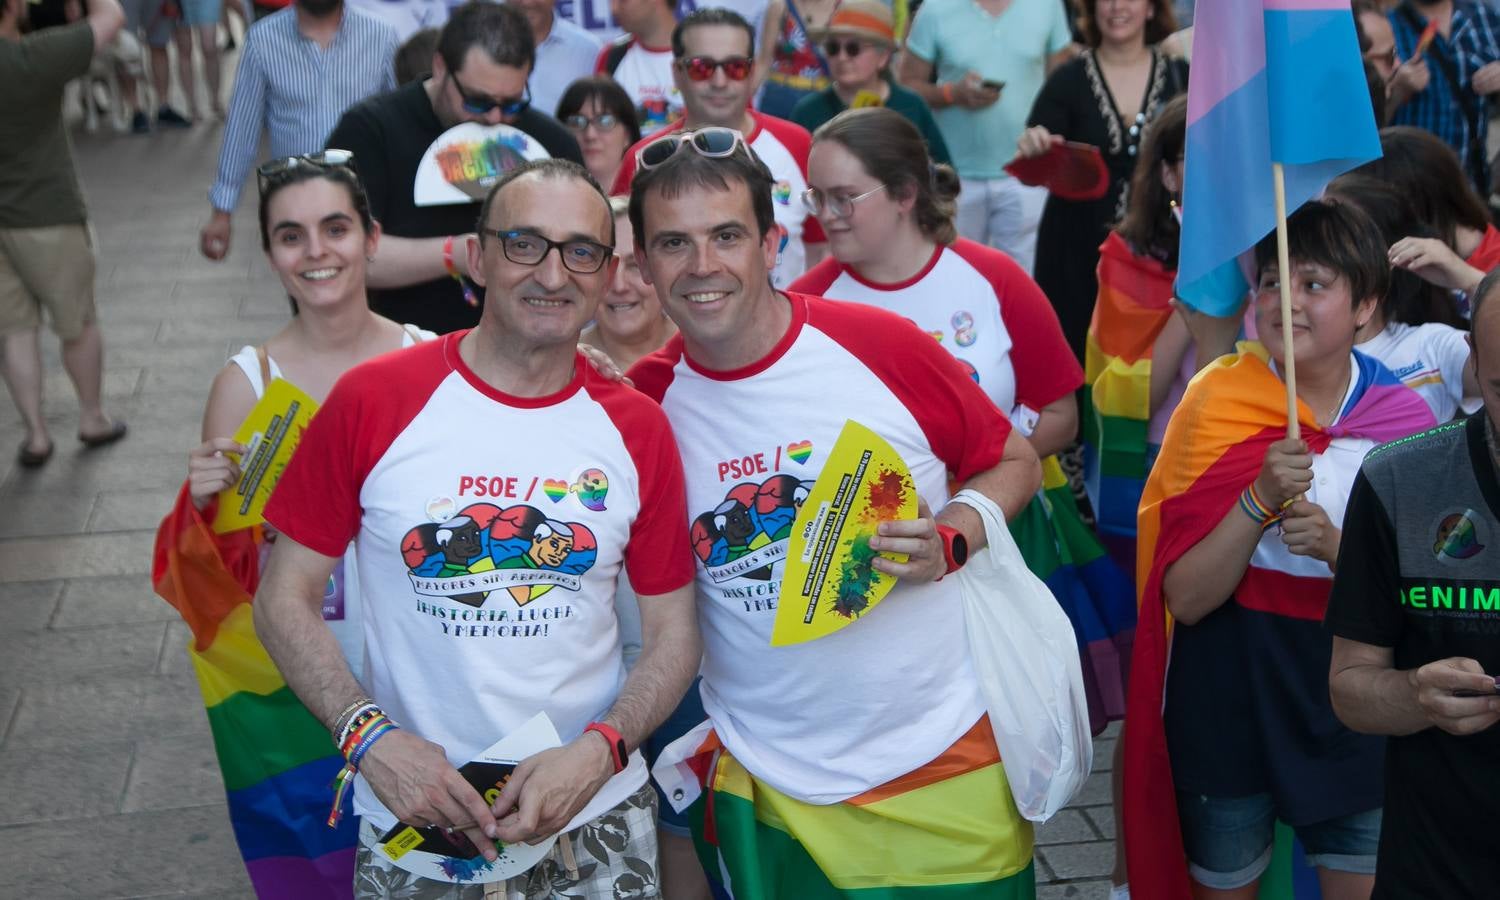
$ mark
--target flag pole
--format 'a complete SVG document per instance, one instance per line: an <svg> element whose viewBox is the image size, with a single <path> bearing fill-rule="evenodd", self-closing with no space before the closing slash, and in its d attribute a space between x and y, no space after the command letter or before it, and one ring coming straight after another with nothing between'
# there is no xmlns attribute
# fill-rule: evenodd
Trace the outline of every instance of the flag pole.
<svg viewBox="0 0 1500 900"><path fill-rule="evenodd" d="M1291 305L1291 284L1283 165L1277 161L1273 165L1273 172L1280 298L1284 361L1282 366L1287 392L1288 422L1287 437L1293 440L1300 439L1300 427L1298 417Z"/></svg>

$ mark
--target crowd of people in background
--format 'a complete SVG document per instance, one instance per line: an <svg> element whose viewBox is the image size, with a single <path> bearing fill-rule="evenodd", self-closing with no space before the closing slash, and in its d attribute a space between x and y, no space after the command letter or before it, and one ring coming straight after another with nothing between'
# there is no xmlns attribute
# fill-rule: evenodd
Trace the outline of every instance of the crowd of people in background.
<svg viewBox="0 0 1500 900"><path fill-rule="evenodd" d="M126 435L100 404L104 344L94 315L89 220L69 155L61 96L123 29L148 48L149 80L119 79L134 132L224 121L200 253L223 261L253 174L261 250L292 301L285 328L230 358L211 386L185 486L157 538L156 587L198 630L201 586L254 600L255 625L307 728L331 730L362 820L335 875L362 897L479 897L410 875L375 850L394 821L460 832L478 849L565 832L555 857L505 886L506 896L821 897L876 884L915 898L923 885L990 885L998 896L1033 897L1032 829L1013 804L963 640L957 572L991 541L975 503L1002 510L1026 564L1055 593L1076 630L1094 733L1115 719L1162 751L1112 768L1117 823L1111 897L1129 897L1142 821L1198 899L1255 897L1286 823L1329 900L1489 897L1500 880L1500 782L1489 767L1500 748L1500 571L1483 549L1500 539L1500 380L1489 378L1500 350L1500 250L1488 125L1500 81L1500 8L1486 0L1353 0L1352 11L1383 156L1336 179L1288 220L1293 320L1283 321L1275 240L1257 246L1249 295L1232 316L1209 316L1175 300L1192 55L1192 4L1165 0L618 0L598 4L424 0L0 0L0 313L5 379L25 426L20 465L44 466L54 449L42 412L40 326L51 324L80 401L79 440L93 448ZM771 566L721 567L785 538L768 523L805 495L810 470L726 480L725 463L792 440L830 447L847 416L878 422L909 464L923 503L916 521L886 525L871 547L910 556L873 564L899 587L869 620L800 652L769 649ZM215 497L240 479L235 428L278 377L323 405L254 536L213 534ZM485 594L411 596L414 583L499 569L557 571L552 580L492 591L579 617L539 644L474 642ZM566 744L527 761L498 798L479 799L452 768L545 706ZM517 471L578 479L545 507L452 502L480 444ZM712 755L710 834L644 774L670 744L701 739ZM1009 166L1084 145L1096 151L1103 187L1082 197L1023 180ZM929 847L923 858L880 859L827 844L840 827L850 841ZM1132 661L1132 634L1172 622L1166 659ZM1295 363L1300 438L1286 438L1286 366ZM333 619L305 603L336 575L343 596ZM1153 702L1126 715L1127 678L1147 679ZM276 734L219 753L277 754ZM932 819L932 807L963 797L967 813Z"/></svg>

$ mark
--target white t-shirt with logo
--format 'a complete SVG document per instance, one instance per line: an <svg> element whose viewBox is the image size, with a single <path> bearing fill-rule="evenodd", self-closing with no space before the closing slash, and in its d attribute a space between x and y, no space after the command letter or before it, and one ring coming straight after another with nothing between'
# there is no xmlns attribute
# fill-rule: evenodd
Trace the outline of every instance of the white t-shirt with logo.
<svg viewBox="0 0 1500 900"><path fill-rule="evenodd" d="M691 559L682 525L683 485L677 449L661 409L633 389L605 381L580 357L570 385L547 398L518 398L501 393L477 377L458 356L460 332L358 365L341 378L307 429L266 510L267 518L282 534L320 553L337 557L354 539L364 605L365 687L396 723L441 746L457 767L543 710L567 742L613 705L625 677L613 600L617 583L626 573L644 596L677 590L692 580ZM626 770L608 781L574 824L620 803L645 782L645 767L637 752ZM396 822L360 776L355 787L355 811L383 830Z"/></svg>
<svg viewBox="0 0 1500 900"><path fill-rule="evenodd" d="M827 258L794 283L791 289L832 299L876 305L909 319L955 356L1000 410L1009 415L1018 404L1037 411L1075 390L1083 383L1083 372L1067 343L1053 307L1031 277L1004 252L961 238L951 246L938 245L926 266L912 278L894 284L871 281L833 258Z"/></svg>
<svg viewBox="0 0 1500 900"><path fill-rule="evenodd" d="M804 243L825 243L826 237L817 219L806 211L800 197L807 187L806 174L812 139L808 131L792 122L751 110L755 128L744 137L752 150L765 163L773 178L772 199L774 220L782 233L781 247L772 275L772 284L779 289L785 289L807 269ZM669 129L647 136L627 151L611 190L612 195L628 195L635 170L637 152L645 145L667 133L683 130L684 125L680 121Z"/></svg>
<svg viewBox="0 0 1500 900"><path fill-rule="evenodd" d="M636 104L641 134L647 134L662 129L682 117L683 103L673 77L673 56L670 48L651 48L626 35L621 39L629 45L613 73L607 71L606 62L608 54L615 48L615 44L606 45L599 56L595 66L597 74L611 74Z"/></svg>
<svg viewBox="0 0 1500 900"><path fill-rule="evenodd" d="M1402 383L1416 391L1429 406L1439 424L1449 421L1459 412L1470 413L1482 406L1481 398L1464 396L1463 372L1471 354L1464 331L1439 323L1428 323L1416 326L1393 322L1372 339L1356 345L1355 349L1382 362Z"/></svg>
<svg viewBox="0 0 1500 900"><path fill-rule="evenodd" d="M726 747L752 774L792 797L818 805L840 802L923 766L954 744L985 712L967 650L959 585L955 578L920 584L899 581L884 601L832 636L794 646L770 647L785 553L798 504L812 485L848 417L884 436L907 464L918 492L935 511L946 505L950 472L961 481L998 464L1011 426L949 354L903 318L872 308L790 293L793 322L768 356L746 368L729 372L706 372L686 356L680 335L632 369L631 376L646 394L656 397L681 437L704 648L701 691L704 705Z"/></svg>

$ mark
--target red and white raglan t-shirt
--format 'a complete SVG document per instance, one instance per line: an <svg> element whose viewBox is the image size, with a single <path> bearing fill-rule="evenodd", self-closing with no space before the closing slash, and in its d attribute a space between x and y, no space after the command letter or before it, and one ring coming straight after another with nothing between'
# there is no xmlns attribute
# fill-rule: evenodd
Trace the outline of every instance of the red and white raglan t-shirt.
<svg viewBox="0 0 1500 900"><path fill-rule="evenodd" d="M939 245L927 265L915 276L903 282L882 283L869 280L830 256L793 284L794 290L838 300L852 301L880 307L909 319L955 356L995 404L1007 416L1021 406L1035 413L1082 386L1084 374L1066 341L1054 308L1032 278L1004 252L961 238L952 246Z"/></svg>
<svg viewBox="0 0 1500 900"><path fill-rule="evenodd" d="M670 47L656 48L643 44L631 35L623 35L601 49L595 65L595 74L610 75L623 89L636 105L641 131L645 133L662 129L683 115L683 100L674 80L672 51ZM609 62L613 55L618 55L618 63L611 72ZM618 49L622 43L626 48L622 55Z"/></svg>
<svg viewBox="0 0 1500 900"><path fill-rule="evenodd" d="M285 536L328 556L339 556L354 539L364 600L365 688L399 725L442 746L456 767L543 710L566 742L612 707L625 678L613 600L617 581L626 574L642 596L678 590L692 580L691 555L683 529L683 483L679 454L661 408L633 389L601 379L580 356L569 386L549 397L519 398L500 393L476 376L458 355L460 332L358 365L341 378L307 429L266 510L267 519ZM612 778L574 822L582 822L621 802L644 783L647 771L637 752L626 770ZM396 823L361 777L355 782L355 811L380 830Z"/></svg>
<svg viewBox="0 0 1500 900"><path fill-rule="evenodd" d="M839 802L922 766L944 752L984 714L984 706L968 654L958 580L952 578L920 585L904 582L847 628L816 641L785 647L770 646L790 525L848 417L864 424L889 441L907 464L919 494L937 511L948 501L949 473L963 481L998 464L1011 426L948 354L903 319L880 310L791 293L792 321L787 333L764 359L739 371L705 371L686 356L680 335L632 369L631 376L644 392L659 399L681 440L693 547L698 563L699 619L704 641L702 698L721 740L751 773L798 800L822 804Z"/></svg>
<svg viewBox="0 0 1500 900"><path fill-rule="evenodd" d="M806 271L805 244L825 243L826 237L819 222L804 207L800 199L807 186L806 175L811 143L811 135L798 124L749 109L755 128L744 137L749 146L766 165L773 177L772 202L775 223L782 232L782 243L772 275L772 284L779 289L785 288ZM631 182L635 173L637 152L644 146L667 133L684 130L684 123L680 121L670 128L647 136L627 151L610 191L612 195L629 195Z"/></svg>

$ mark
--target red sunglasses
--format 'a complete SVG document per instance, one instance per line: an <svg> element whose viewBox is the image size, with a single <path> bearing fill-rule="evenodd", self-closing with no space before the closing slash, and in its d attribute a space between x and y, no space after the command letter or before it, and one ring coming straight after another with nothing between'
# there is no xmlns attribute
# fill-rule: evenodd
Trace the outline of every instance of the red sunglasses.
<svg viewBox="0 0 1500 900"><path fill-rule="evenodd" d="M683 68L690 80L697 82L707 81L713 77L716 69L722 68L729 79L735 81L742 81L749 77L753 69L754 62L751 58L741 56L718 60L704 56L696 56L680 60L678 64Z"/></svg>

